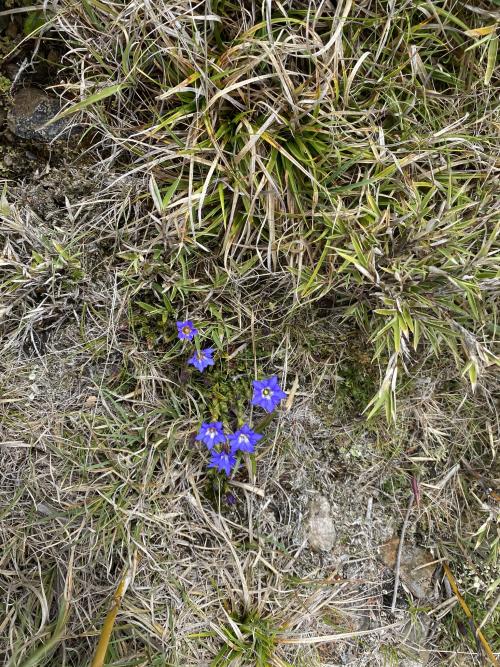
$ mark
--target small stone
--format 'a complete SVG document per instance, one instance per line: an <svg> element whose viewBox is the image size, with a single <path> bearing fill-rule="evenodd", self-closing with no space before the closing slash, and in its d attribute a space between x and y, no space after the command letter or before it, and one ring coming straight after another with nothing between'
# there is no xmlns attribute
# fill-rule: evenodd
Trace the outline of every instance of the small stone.
<svg viewBox="0 0 500 667"><path fill-rule="evenodd" d="M315 552L330 551L333 547L336 540L336 532L333 520L331 514L331 509L328 500L323 496L317 495L311 501L306 522L306 533L310 548Z"/></svg>
<svg viewBox="0 0 500 667"><path fill-rule="evenodd" d="M421 599L432 597L433 591L432 577L435 569L435 565L430 565L434 560L433 556L426 550L419 547L405 543L403 546L400 569L400 577L402 582L416 598ZM396 536L380 547L379 552L381 561L388 567L394 570L396 562L399 543L399 537Z"/></svg>
<svg viewBox="0 0 500 667"><path fill-rule="evenodd" d="M13 104L8 113L7 120L9 129L17 136L24 139L35 140L41 142L49 142L61 136L68 124L68 119L61 119L47 126L44 125L60 112L60 104L58 99L48 95L43 91L33 87L21 88L14 96Z"/></svg>

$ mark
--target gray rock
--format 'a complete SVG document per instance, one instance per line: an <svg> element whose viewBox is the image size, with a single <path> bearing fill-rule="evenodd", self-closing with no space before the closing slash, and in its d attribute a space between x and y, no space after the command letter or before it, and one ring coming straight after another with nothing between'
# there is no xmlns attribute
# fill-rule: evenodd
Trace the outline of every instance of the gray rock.
<svg viewBox="0 0 500 667"><path fill-rule="evenodd" d="M331 509L328 501L324 496L318 495L311 500L305 527L306 533L310 548L314 551L330 551L334 546L336 539L336 532L333 520L331 514Z"/></svg>
<svg viewBox="0 0 500 667"><path fill-rule="evenodd" d="M61 136L68 127L69 119L60 119L48 126L44 125L57 115L61 108L58 99L37 88L31 87L21 88L14 96L13 104L8 113L7 120L9 129L18 137L41 142L49 142Z"/></svg>

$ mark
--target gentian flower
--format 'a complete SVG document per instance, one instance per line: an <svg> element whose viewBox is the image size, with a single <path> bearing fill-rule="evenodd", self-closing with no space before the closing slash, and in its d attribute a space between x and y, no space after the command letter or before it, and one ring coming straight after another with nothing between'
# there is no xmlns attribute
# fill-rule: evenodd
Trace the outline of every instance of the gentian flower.
<svg viewBox="0 0 500 667"><path fill-rule="evenodd" d="M190 319L185 321L180 321L176 322L177 327L178 331L178 336L180 340L187 340L191 341L198 333L197 329L195 328L194 324Z"/></svg>
<svg viewBox="0 0 500 667"><path fill-rule="evenodd" d="M206 349L195 352L192 357L188 359L188 364L192 365L196 368L201 372L209 366L213 366L215 362L214 361L212 356L214 352L214 348L206 348Z"/></svg>
<svg viewBox="0 0 500 667"><path fill-rule="evenodd" d="M231 453L234 453L238 451L254 453L256 443L264 436L253 431L248 424L244 424L243 426L228 438L231 448Z"/></svg>
<svg viewBox="0 0 500 667"><path fill-rule="evenodd" d="M222 422L218 421L217 422L205 423L202 424L198 433L195 439L206 444L209 449L213 449L214 446L225 442L226 438L223 432L223 427Z"/></svg>
<svg viewBox="0 0 500 667"><path fill-rule="evenodd" d="M215 468L219 471L224 471L228 477L236 461L236 457L232 453L212 451L211 454L211 458L208 467L211 468Z"/></svg>
<svg viewBox="0 0 500 667"><path fill-rule="evenodd" d="M288 395L280 389L276 375L270 378L258 381L258 380L253 381L253 391L252 404L259 406L268 412L273 412L281 400L285 398Z"/></svg>

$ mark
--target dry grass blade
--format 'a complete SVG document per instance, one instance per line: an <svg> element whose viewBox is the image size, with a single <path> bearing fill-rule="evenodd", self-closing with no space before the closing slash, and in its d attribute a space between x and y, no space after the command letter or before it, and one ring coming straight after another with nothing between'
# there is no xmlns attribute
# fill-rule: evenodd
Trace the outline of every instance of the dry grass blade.
<svg viewBox="0 0 500 667"><path fill-rule="evenodd" d="M67 630L67 625L71 610L71 602L73 575L73 554L71 554L67 568L66 577L63 594L59 602L59 610L57 619L54 625L53 631L49 637L44 640L41 646L37 649L25 660L20 664L9 660L8 667L37 667L44 664L56 650L64 640L64 635Z"/></svg>
<svg viewBox="0 0 500 667"><path fill-rule="evenodd" d="M363 636L382 634L387 631L395 628L399 626L398 622L372 629L345 633L341 633L330 635L306 637L294 637L280 636L276 637L276 642L282 644L299 644L297 645L314 644L327 643L339 641L347 639L352 639Z"/></svg>

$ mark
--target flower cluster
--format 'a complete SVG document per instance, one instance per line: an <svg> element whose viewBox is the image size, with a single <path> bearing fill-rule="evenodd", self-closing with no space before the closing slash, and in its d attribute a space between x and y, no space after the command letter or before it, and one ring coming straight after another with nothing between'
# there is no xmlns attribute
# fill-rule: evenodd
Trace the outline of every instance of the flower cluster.
<svg viewBox="0 0 500 667"><path fill-rule="evenodd" d="M262 439L262 435L254 431L248 423L244 423L240 428L233 433L226 433L221 421L203 422L195 438L195 440L206 445L210 453L209 467L225 473L228 477L236 464L238 453L253 454L257 443ZM267 413L272 413L287 395L280 387L276 375L266 379L253 381L253 388L252 405L263 408ZM210 347L203 349L197 349L187 362L201 372L215 363L213 357L214 349ZM198 331L191 320L177 322L178 336L180 340L192 341L198 335Z"/></svg>
<svg viewBox="0 0 500 667"><path fill-rule="evenodd" d="M188 360L188 364L192 365L202 373L208 366L213 366L215 362L213 358L214 349L210 347L203 349L198 349ZM178 338L181 340L192 341L198 335L198 331L191 320L185 320L176 322L178 333Z"/></svg>

